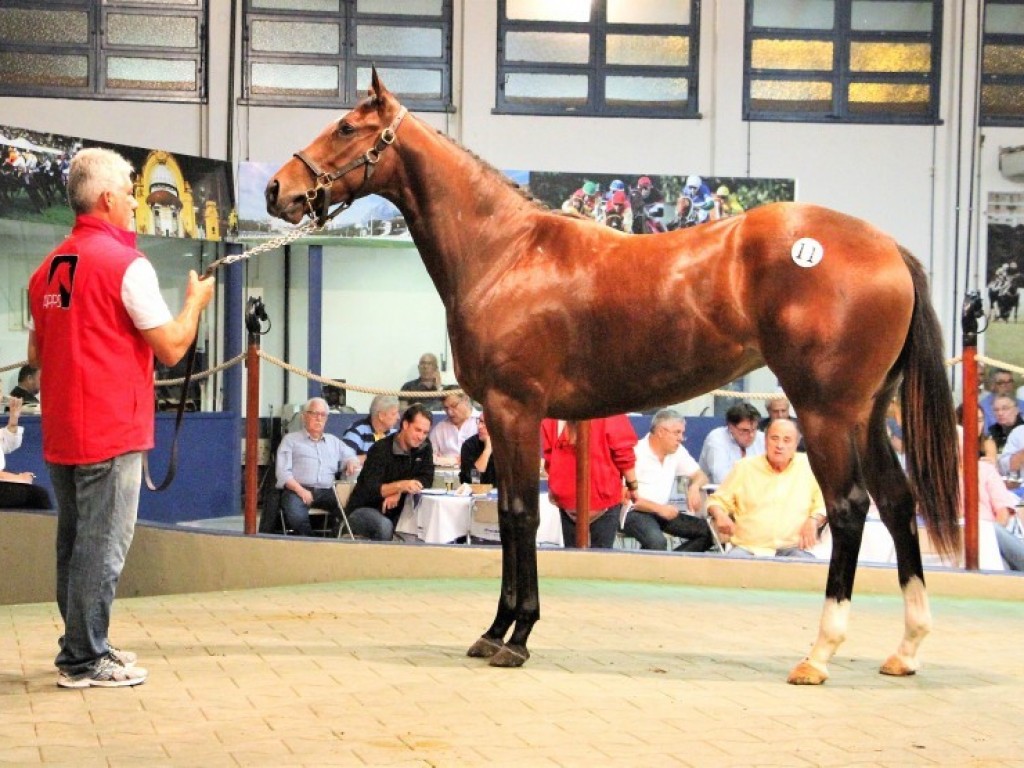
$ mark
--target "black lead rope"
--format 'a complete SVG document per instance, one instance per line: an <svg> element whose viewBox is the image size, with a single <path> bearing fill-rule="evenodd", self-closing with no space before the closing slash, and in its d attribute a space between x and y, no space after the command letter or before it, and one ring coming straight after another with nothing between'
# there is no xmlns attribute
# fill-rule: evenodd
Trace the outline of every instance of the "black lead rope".
<svg viewBox="0 0 1024 768"><path fill-rule="evenodd" d="M192 342L187 353L186 370L177 409L174 434L172 440L170 458L167 473L164 479L159 485L155 485L152 479L149 467L149 450L143 454L143 473L147 488L151 491L158 492L165 490L173 481L176 475L178 454L178 440L185 410L189 385L193 373L197 348L198 332Z"/></svg>

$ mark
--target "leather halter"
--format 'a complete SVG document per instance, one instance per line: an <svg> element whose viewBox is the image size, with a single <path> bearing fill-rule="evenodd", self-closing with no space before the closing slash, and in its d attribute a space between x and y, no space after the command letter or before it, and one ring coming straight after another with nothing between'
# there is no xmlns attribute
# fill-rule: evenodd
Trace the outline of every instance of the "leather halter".
<svg viewBox="0 0 1024 768"><path fill-rule="evenodd" d="M313 174L315 185L305 191L305 205L308 213L316 222L317 226L322 228L327 222L349 207L352 202L341 203L331 212L329 190L333 183L351 171L364 166L364 178L356 192L373 176L381 153L394 142L397 129L408 111L403 105L390 125L382 130L374 145L362 155L331 172L324 172L302 151L293 153Z"/></svg>

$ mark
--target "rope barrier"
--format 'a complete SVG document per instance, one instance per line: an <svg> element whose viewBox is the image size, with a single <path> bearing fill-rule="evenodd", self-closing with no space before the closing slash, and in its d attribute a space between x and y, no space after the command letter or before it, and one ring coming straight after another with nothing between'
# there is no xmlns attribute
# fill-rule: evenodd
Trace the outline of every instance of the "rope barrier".
<svg viewBox="0 0 1024 768"><path fill-rule="evenodd" d="M190 380L194 382L202 380L242 362L247 354L243 352L228 360L218 365L198 373L193 373ZM153 381L155 386L180 386L184 384L184 377L160 380Z"/></svg>
<svg viewBox="0 0 1024 768"><path fill-rule="evenodd" d="M310 371L299 368L260 349L257 354L269 363L277 366L289 372L320 383L363 394L396 396L405 399L416 397L441 397L453 394L464 394L462 389L449 389L430 391L407 391L358 385L321 376ZM713 396L752 400L768 400L785 395L782 392L763 393L716 389L704 394ZM246 356L244 352L224 362L192 376L193 381L202 380L243 362ZM979 355L977 359L979 363L996 367L1024 376L1024 368L1004 361ZM184 377L154 381L154 386L181 386L184 382ZM28 364L27 359L0 367L0 373L18 369ZM952 367L962 363L962 355L946 359L945 366ZM252 253L259 252L256 248Z"/></svg>

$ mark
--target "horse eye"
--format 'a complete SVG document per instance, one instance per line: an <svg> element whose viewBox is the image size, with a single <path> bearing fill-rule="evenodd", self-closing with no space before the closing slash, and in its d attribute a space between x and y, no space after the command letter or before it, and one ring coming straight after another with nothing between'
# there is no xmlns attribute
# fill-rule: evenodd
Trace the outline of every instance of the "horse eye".
<svg viewBox="0 0 1024 768"><path fill-rule="evenodd" d="M340 134L346 135L350 135L355 132L355 128L350 124L346 122L341 122L338 130Z"/></svg>

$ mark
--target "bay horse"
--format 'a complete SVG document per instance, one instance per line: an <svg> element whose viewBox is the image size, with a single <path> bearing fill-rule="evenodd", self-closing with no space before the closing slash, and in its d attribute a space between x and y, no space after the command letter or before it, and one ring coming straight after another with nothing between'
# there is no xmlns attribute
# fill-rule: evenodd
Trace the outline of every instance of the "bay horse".
<svg viewBox="0 0 1024 768"><path fill-rule="evenodd" d="M937 550L949 557L959 548L957 446L951 393L944 366L940 326L929 300L926 276L918 260L891 238L863 221L818 206L790 203L766 205L734 217L674 232L636 237L584 219L551 212L469 151L407 112L373 71L368 96L276 171L265 191L268 212L294 224L373 192L398 206L446 310L457 380L485 408L499 473L502 582L495 620L467 652L499 667L519 667L528 660L527 639L540 616L535 535L538 525L539 426L543 417L582 420L688 400L766 364L777 376L800 420L812 468L822 489L834 541L818 635L809 653L788 675L793 684L821 684L828 676L828 663L845 637L861 538L871 494L894 541L905 614L904 636L880 672L907 676L919 669L918 649L931 624L915 516L918 507ZM886 410L897 391L902 399L907 476L886 439Z"/></svg>

